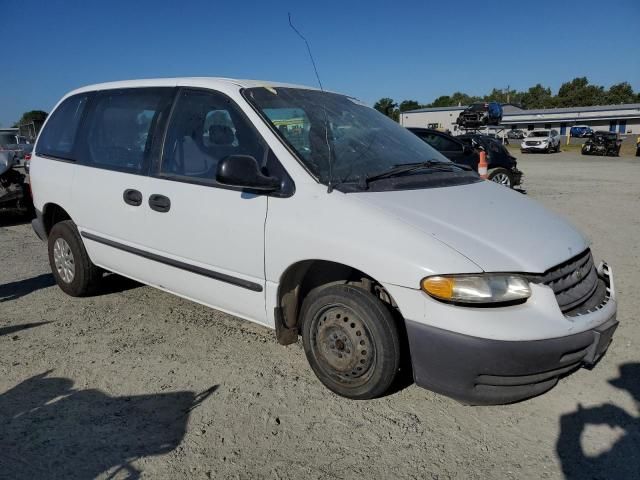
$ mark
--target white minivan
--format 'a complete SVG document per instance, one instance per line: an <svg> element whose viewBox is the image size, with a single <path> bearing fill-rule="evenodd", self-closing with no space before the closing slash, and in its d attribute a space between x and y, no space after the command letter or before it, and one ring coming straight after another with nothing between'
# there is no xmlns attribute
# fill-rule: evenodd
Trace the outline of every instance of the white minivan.
<svg viewBox="0 0 640 480"><path fill-rule="evenodd" d="M453 164L408 130L351 97L310 88L270 82L207 78L181 78L106 83L78 89L65 96L49 117L37 141L31 167L31 182L37 214L32 226L40 238L47 241L51 269L60 288L74 297L94 293L104 272L113 272L274 329L280 344L295 343L300 335L308 361L320 381L334 392L356 400L381 396L394 384L406 358L418 385L471 404L507 403L537 395L555 386L559 378L582 366L595 364L606 351L617 325L615 292L611 268L606 263L594 264L587 239L564 220L521 194L484 180L466 167Z"/></svg>

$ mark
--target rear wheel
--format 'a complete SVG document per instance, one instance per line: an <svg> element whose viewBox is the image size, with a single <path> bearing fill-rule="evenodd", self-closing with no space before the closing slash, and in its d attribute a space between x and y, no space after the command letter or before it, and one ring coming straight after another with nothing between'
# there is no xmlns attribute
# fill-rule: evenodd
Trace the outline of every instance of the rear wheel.
<svg viewBox="0 0 640 480"><path fill-rule="evenodd" d="M368 399L377 397L385 393L394 382L400 366L400 345L398 331L391 313L385 304L368 291L351 285L334 285L319 288L311 292L304 300L301 315L303 344L306 356L315 374L324 385L337 394L352 399Z"/></svg>
<svg viewBox="0 0 640 480"><path fill-rule="evenodd" d="M48 237L48 246L49 260L53 275L59 287L70 296L84 296L89 294L98 286L101 276L101 270L91 262L75 225L71 220L65 220L54 225Z"/></svg>
<svg viewBox="0 0 640 480"><path fill-rule="evenodd" d="M513 180L511 172L504 168L497 168L492 170L491 170L489 174L488 179L494 182L509 188L512 188L513 184Z"/></svg>

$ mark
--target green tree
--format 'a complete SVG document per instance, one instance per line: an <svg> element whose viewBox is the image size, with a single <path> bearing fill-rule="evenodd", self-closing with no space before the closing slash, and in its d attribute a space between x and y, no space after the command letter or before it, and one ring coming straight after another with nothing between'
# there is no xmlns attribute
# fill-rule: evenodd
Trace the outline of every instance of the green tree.
<svg viewBox="0 0 640 480"><path fill-rule="evenodd" d="M393 99L386 97L379 99L374 105L374 108L385 115L397 121L399 116L399 113L397 109L398 105Z"/></svg>
<svg viewBox="0 0 640 480"><path fill-rule="evenodd" d="M627 82L623 82L621 83L612 85L606 93L606 103L610 104L633 103L637 101L638 97L634 92L632 86Z"/></svg>
<svg viewBox="0 0 640 480"><path fill-rule="evenodd" d="M424 107L420 103L414 100L403 100L399 105L399 112L403 112L411 110L415 110Z"/></svg>
<svg viewBox="0 0 640 480"><path fill-rule="evenodd" d="M29 124L33 122L37 125L42 125L46 119L49 113L42 111L38 110L29 111L24 113L20 119L12 126L17 127L21 125Z"/></svg>
<svg viewBox="0 0 640 480"><path fill-rule="evenodd" d="M524 108L528 109L541 108L550 108L554 106L554 100L550 88L544 87L540 84L536 84L535 86L529 88L528 91L523 93L521 97L521 102Z"/></svg>
<svg viewBox="0 0 640 480"><path fill-rule="evenodd" d="M441 96L435 99L429 106L432 107L446 107L455 105L452 102L451 97L447 95L448 96Z"/></svg>
<svg viewBox="0 0 640 480"><path fill-rule="evenodd" d="M598 105L606 103L606 94L603 86L591 85L586 77L577 77L570 81L562 84L555 99L557 106L564 107L589 106Z"/></svg>

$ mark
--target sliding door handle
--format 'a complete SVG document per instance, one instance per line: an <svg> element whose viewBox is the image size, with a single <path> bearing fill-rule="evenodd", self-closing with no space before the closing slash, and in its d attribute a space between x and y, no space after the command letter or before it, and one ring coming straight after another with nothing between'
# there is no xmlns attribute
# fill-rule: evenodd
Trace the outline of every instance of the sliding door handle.
<svg viewBox="0 0 640 480"><path fill-rule="evenodd" d="M165 213L169 211L171 206L171 202L169 198L163 195L157 194L152 194L149 198L149 205L151 209L158 212Z"/></svg>
<svg viewBox="0 0 640 480"><path fill-rule="evenodd" d="M123 192L123 201L129 205L136 206L141 206L143 198L141 192L137 190L133 189L128 189Z"/></svg>

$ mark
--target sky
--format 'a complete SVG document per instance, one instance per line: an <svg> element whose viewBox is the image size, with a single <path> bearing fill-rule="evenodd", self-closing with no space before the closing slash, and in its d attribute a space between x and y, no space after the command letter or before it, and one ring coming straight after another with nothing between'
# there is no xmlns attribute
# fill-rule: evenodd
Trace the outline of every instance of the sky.
<svg viewBox="0 0 640 480"><path fill-rule="evenodd" d="M594 1L433 1L310 1L124 0L0 0L0 41L4 51L0 77L0 126L9 127L23 112L36 109L50 111L62 95L79 86L107 81L138 78L185 76L219 76L280 81L318 86L304 43L289 27L287 15L290 11L295 25L308 39L325 89L348 94L370 104L385 96L396 100L415 99L424 104L456 90L479 96L495 88L525 89L539 82L556 90L564 82L578 76L587 76L591 83L607 86L627 80L637 92L640 88L640 0Z"/></svg>

